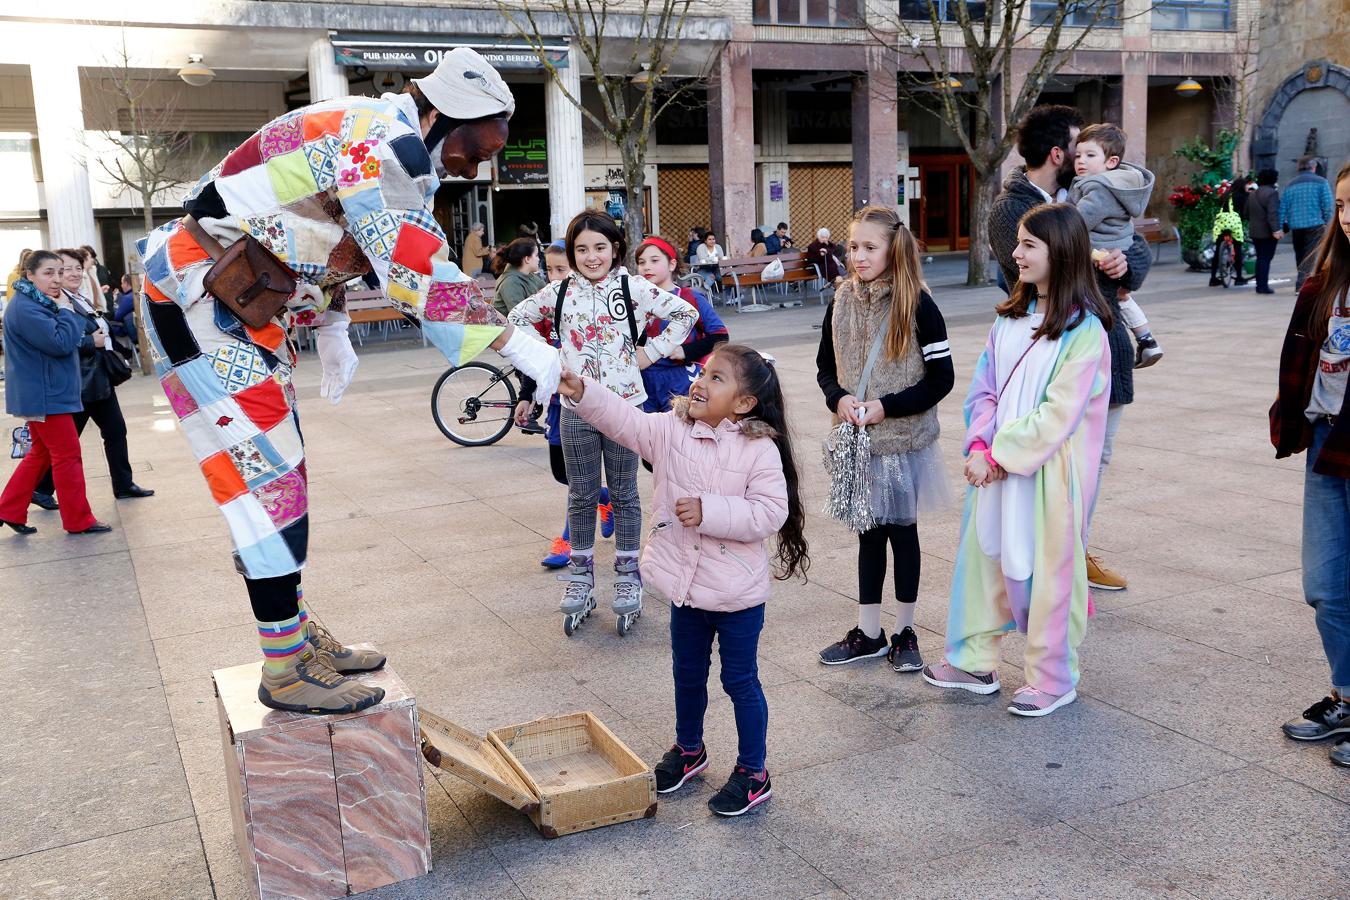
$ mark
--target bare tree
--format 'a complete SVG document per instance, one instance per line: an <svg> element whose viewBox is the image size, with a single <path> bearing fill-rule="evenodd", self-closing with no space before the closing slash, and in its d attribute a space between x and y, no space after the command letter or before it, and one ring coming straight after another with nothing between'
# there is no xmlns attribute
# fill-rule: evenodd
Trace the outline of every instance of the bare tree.
<svg viewBox="0 0 1350 900"><path fill-rule="evenodd" d="M197 155L192 153L192 133L181 130L181 119L172 100L161 87L166 79L134 69L124 34L122 42L105 61L105 73L95 85L101 99L113 112L114 122L97 132L101 144L92 155L119 195L129 195L133 203L141 208L145 232L153 231L155 198L165 192L188 186L194 181L189 173L199 171ZM143 374L151 374L149 353L141 353ZM139 314L137 320L141 348L148 347Z"/></svg>
<svg viewBox="0 0 1350 900"><path fill-rule="evenodd" d="M645 166L649 141L655 122L670 105L690 100L687 95L703 83L701 79L668 77L694 0L527 0L522 6L497 0L497 7L516 32L525 39L549 75L572 104L620 151L626 203L624 226L629 248L636 248L645 234ZM574 94L552 60L545 46L562 34L570 37L591 69L601 106L599 114L584 106L580 94ZM618 34L620 18L637 22L638 34Z"/></svg>
<svg viewBox="0 0 1350 900"><path fill-rule="evenodd" d="M899 14L883 21L869 19L868 30L874 39L918 64L902 73L898 89L911 100L936 97L939 117L958 138L971 163L975 178L974 207L971 211L968 285L988 283L988 216L1000 188L1000 171L1015 142L1015 126L1036 104L1048 81L1060 70L1098 24L1118 17L1121 0L1058 0L1052 8L1038 2L1033 13L1031 0L1003 0L997 3L968 0L902 0ZM950 43L954 31L960 35L959 43Z"/></svg>

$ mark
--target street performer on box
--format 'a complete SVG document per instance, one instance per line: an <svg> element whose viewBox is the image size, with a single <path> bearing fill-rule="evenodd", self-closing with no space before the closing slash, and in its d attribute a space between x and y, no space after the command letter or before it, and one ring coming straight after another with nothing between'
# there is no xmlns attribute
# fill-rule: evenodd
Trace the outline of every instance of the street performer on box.
<svg viewBox="0 0 1350 900"><path fill-rule="evenodd" d="M199 181L184 204L187 215L157 229L138 244L146 269L144 320L162 385L232 535L235 567L244 577L265 658L258 698L271 708L305 712L348 712L379 703L384 693L345 675L382 667L382 654L344 647L308 616L300 588L308 541L306 465L291 376L297 359L287 331L289 324L314 325L323 373L320 395L337 404L358 368L341 299L343 284L358 276L377 283L397 310L420 319L424 334L457 366L491 346L539 384L538 398L546 402L557 387L559 368L554 348L513 328L482 298L477 285L449 260L446 238L432 214L434 195L444 174L467 178L504 146L515 100L491 64L471 49L448 52L433 74L413 81L405 94L334 99L292 111L262 127Z"/></svg>

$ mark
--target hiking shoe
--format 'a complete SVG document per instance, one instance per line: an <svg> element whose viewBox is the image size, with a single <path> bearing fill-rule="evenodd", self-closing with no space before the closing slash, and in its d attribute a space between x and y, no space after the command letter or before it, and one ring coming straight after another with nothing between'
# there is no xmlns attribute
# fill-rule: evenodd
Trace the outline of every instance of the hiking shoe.
<svg viewBox="0 0 1350 900"><path fill-rule="evenodd" d="M1013 701L1007 708L1008 712L1022 717L1043 717L1076 700L1076 690L1072 689L1068 692L1058 696L1039 690L1028 685L1024 685L1015 692Z"/></svg>
<svg viewBox="0 0 1350 900"><path fill-rule="evenodd" d="M1330 761L1335 765L1350 768L1350 738L1339 741L1335 744L1330 751L1329 756Z"/></svg>
<svg viewBox="0 0 1350 900"><path fill-rule="evenodd" d="M47 511L55 511L59 509L59 504L53 495L34 491L31 496L31 503Z"/></svg>
<svg viewBox="0 0 1350 900"><path fill-rule="evenodd" d="M1117 591L1126 589L1128 585L1125 578L1104 565L1099 558L1091 554L1086 554L1088 583L1093 588L1105 591Z"/></svg>
<svg viewBox="0 0 1350 900"><path fill-rule="evenodd" d="M552 542L549 554L540 562L543 567L551 569L559 569L567 566L571 558L571 546L570 541L558 536Z"/></svg>
<svg viewBox="0 0 1350 900"><path fill-rule="evenodd" d="M264 669L258 692L259 701L269 708L302 713L348 713L358 711L379 703L384 697L384 689L366 685L340 674L324 663L323 655L310 648L302 650L289 669L281 674L274 674Z"/></svg>
<svg viewBox="0 0 1350 900"><path fill-rule="evenodd" d="M326 628L311 618L308 623L308 638L312 646L322 654L326 654L325 662L338 673L343 674L357 673L377 670L385 666L386 656L375 650L360 648L350 648L337 641Z"/></svg>
<svg viewBox="0 0 1350 900"><path fill-rule="evenodd" d="M682 787L688 781L708 768L708 758L705 747L701 745L697 751L689 752L682 749L679 744L675 744L664 755L659 763L654 768L657 794L671 793Z"/></svg>
<svg viewBox="0 0 1350 900"><path fill-rule="evenodd" d="M819 652L820 662L827 665L838 665L885 656L889 650L886 635L883 629L876 638L869 638L859 627L853 627L845 636L843 640L831 645Z"/></svg>
<svg viewBox="0 0 1350 900"><path fill-rule="evenodd" d="M1302 712L1302 718L1283 724L1282 729L1286 736L1292 739L1307 741L1318 740L1338 734L1350 733L1350 705L1344 699L1329 695Z"/></svg>
<svg viewBox="0 0 1350 900"><path fill-rule="evenodd" d="M923 679L932 685L942 688L962 689L981 695L994 694L1002 688L996 671L984 672L968 672L952 666L944 659L941 663L924 667L922 674Z"/></svg>
<svg viewBox="0 0 1350 900"><path fill-rule="evenodd" d="M1223 286L1223 282L1218 278L1212 275L1209 280L1209 286L1212 287L1219 286Z"/></svg>
<svg viewBox="0 0 1350 900"><path fill-rule="evenodd" d="M895 672L910 672L919 671L925 667L918 647L917 636L913 628L905 627L900 633L892 635L890 649L886 656Z"/></svg>
<svg viewBox="0 0 1350 900"><path fill-rule="evenodd" d="M739 816L768 800L772 796L771 780L766 768L759 776L753 776L744 766L737 766L724 786L708 802L709 808L715 813L722 816Z"/></svg>
<svg viewBox="0 0 1350 900"><path fill-rule="evenodd" d="M1137 338L1136 347L1136 358L1134 368L1139 369L1146 368L1160 361L1164 354L1156 339L1152 337Z"/></svg>

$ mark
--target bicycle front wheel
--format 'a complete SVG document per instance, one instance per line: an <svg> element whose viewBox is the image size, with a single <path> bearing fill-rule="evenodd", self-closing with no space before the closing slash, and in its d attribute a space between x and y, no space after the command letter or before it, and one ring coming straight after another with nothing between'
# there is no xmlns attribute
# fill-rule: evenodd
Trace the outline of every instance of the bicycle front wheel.
<svg viewBox="0 0 1350 900"><path fill-rule="evenodd" d="M1226 241L1219 248L1220 257L1219 270L1219 276L1224 288L1228 288L1234 279L1234 257L1232 245Z"/></svg>
<svg viewBox="0 0 1350 900"><path fill-rule="evenodd" d="M433 388L431 408L434 420L441 432L452 441L463 446L487 446L501 439L512 427L514 410L517 400L515 388L510 379L497 368L483 362L473 362L457 367L453 367L442 374Z"/></svg>

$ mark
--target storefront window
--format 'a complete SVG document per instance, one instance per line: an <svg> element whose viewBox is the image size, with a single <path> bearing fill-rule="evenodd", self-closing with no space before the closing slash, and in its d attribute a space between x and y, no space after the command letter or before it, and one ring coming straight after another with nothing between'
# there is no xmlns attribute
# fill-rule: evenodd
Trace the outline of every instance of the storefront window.
<svg viewBox="0 0 1350 900"><path fill-rule="evenodd" d="M1232 29L1230 0L1161 0L1152 7L1152 27L1156 30L1197 30L1220 31Z"/></svg>
<svg viewBox="0 0 1350 900"><path fill-rule="evenodd" d="M1115 2L1104 3L1099 0L1078 0L1070 4L1064 19L1064 25L1080 27L1120 27L1119 5ZM1045 25L1053 22L1060 6L1055 0L1031 0L1031 20L1034 25Z"/></svg>

